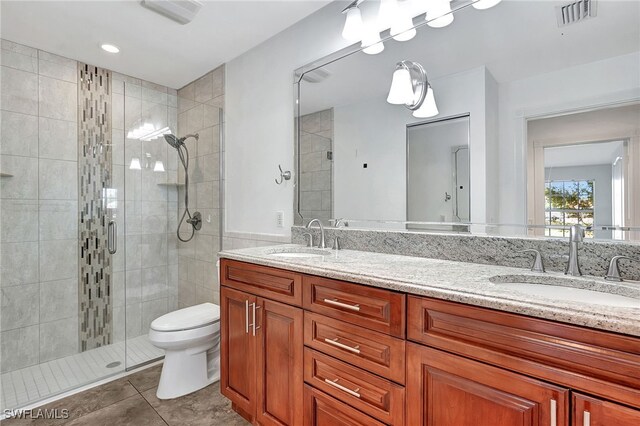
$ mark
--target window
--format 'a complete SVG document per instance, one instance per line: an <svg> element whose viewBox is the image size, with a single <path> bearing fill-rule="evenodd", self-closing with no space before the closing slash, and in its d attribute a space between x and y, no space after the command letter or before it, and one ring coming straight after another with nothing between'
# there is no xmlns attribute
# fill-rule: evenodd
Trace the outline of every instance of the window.
<svg viewBox="0 0 640 426"><path fill-rule="evenodd" d="M575 224L579 224L585 227L592 227L594 220L594 180L581 180L579 181L549 181L545 182L545 223L548 227L545 230L545 235L556 237L569 237L569 227ZM593 231L586 231L586 237L593 238ZM565 227L568 229L558 228L560 227Z"/></svg>

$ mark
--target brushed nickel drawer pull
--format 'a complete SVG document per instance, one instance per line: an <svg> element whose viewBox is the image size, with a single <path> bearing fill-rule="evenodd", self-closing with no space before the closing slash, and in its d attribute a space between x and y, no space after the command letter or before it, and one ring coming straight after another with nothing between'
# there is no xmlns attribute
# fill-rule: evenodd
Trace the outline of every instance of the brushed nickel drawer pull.
<svg viewBox="0 0 640 426"><path fill-rule="evenodd" d="M555 399L551 399L550 402L550 425L553 426L557 426L557 402Z"/></svg>
<svg viewBox="0 0 640 426"><path fill-rule="evenodd" d="M326 299L326 297L323 301L328 304L347 309L355 311L360 311L360 308L359 304L353 305L346 304L338 301L335 299Z"/></svg>
<svg viewBox="0 0 640 426"><path fill-rule="evenodd" d="M349 351L357 354L361 354L360 353L359 345L352 347L338 342L338 338L332 339L325 338L324 341L329 344Z"/></svg>
<svg viewBox="0 0 640 426"><path fill-rule="evenodd" d="M325 383L326 383L349 394L355 397L359 398L361 397L359 393L360 388L358 388L354 390L348 389L348 388L337 383L338 379L333 380L325 379L324 378Z"/></svg>
<svg viewBox="0 0 640 426"><path fill-rule="evenodd" d="M590 412L588 411L584 411L583 414L583 426L590 426L591 422L590 421Z"/></svg>

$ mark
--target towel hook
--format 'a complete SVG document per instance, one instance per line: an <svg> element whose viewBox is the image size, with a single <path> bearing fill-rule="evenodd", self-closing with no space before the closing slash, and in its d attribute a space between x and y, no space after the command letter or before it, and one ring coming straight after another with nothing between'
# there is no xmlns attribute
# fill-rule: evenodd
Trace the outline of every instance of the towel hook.
<svg viewBox="0 0 640 426"><path fill-rule="evenodd" d="M279 165L280 175L279 181L278 179L275 179L276 184L280 185L281 183L282 185L283 181L287 180L287 181L291 179L291 171L283 171L281 165Z"/></svg>

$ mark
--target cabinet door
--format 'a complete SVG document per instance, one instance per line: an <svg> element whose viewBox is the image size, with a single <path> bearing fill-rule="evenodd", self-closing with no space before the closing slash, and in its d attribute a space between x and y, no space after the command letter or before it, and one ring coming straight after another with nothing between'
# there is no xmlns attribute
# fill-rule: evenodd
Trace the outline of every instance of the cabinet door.
<svg viewBox="0 0 640 426"><path fill-rule="evenodd" d="M444 352L415 344L407 343L407 425L450 426L568 426L568 390L561 388L524 376Z"/></svg>
<svg viewBox="0 0 640 426"><path fill-rule="evenodd" d="M250 324L252 320L251 315L251 306L257 301L255 296L225 287L221 287L221 379L220 386L222 394L232 401L234 408L239 409L245 417L252 419L255 414L256 388L256 339L252 334Z"/></svg>
<svg viewBox="0 0 640 426"><path fill-rule="evenodd" d="M257 375L258 373L256 416L257 421L262 425L301 425L303 416L303 402L301 397L303 390L303 314L302 309L265 299L259 298L256 307Z"/></svg>
<svg viewBox="0 0 640 426"><path fill-rule="evenodd" d="M640 425L640 411L610 402L579 394L574 393L572 398L573 402L573 426L635 426Z"/></svg>

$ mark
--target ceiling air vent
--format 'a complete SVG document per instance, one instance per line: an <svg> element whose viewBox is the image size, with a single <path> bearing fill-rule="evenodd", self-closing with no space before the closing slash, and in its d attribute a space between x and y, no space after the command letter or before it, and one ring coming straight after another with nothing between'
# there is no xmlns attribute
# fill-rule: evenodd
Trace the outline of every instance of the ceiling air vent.
<svg viewBox="0 0 640 426"><path fill-rule="evenodd" d="M556 13L558 26L562 27L580 22L596 16L596 0L578 0L556 7Z"/></svg>
<svg viewBox="0 0 640 426"><path fill-rule="evenodd" d="M201 2L197 0L141 0L140 4L144 7L154 11L183 25L192 21L202 6Z"/></svg>

